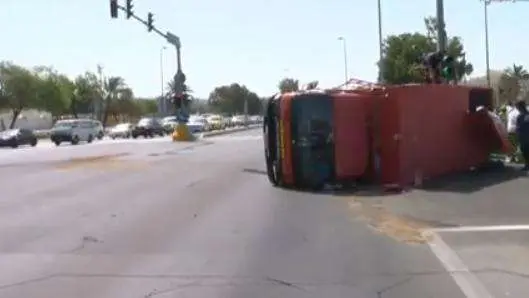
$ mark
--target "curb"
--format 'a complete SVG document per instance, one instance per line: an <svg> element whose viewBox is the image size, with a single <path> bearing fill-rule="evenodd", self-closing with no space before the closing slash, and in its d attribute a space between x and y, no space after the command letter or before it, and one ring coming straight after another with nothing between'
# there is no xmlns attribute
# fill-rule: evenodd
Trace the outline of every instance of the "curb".
<svg viewBox="0 0 529 298"><path fill-rule="evenodd" d="M258 128L262 126L258 124L250 125L247 127L243 127L239 128L216 131L206 132L202 133L203 138L211 137L228 134L250 130ZM49 130L43 130L39 131L36 131L36 135L38 140L47 139L49 138Z"/></svg>
<svg viewBox="0 0 529 298"><path fill-rule="evenodd" d="M217 131L207 133L203 133L202 136L204 138L212 137L217 136L228 134L245 131L250 130L252 130L260 127L260 125L252 125L248 127L246 127L233 129L229 130Z"/></svg>

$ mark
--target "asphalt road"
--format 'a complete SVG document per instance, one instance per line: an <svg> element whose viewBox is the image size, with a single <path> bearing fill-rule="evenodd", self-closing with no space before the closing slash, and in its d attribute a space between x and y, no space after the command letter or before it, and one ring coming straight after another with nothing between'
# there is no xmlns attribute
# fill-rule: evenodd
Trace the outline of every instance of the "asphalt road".
<svg viewBox="0 0 529 298"><path fill-rule="evenodd" d="M504 287L510 288L510 297L527 297L529 287L522 272L528 268L527 236L522 229L507 237L490 236L495 232L465 232L448 230L424 234L424 229L457 227L474 223L479 225L522 224L529 214L528 195L499 193L485 189L465 193L443 189L417 191L395 196L375 196L367 191L354 194L312 194L272 188L264 174L262 142L259 130L204 139L192 144L172 143L167 140L104 142L87 145L0 150L0 298L77 297L104 298L235 297L312 297L407 298L411 297L450 298L505 297ZM504 270L490 270L495 276L470 272L485 260L489 266L502 264ZM496 187L528 187L524 178L517 177ZM516 275L501 275L505 271L520 273ZM471 204L478 204L472 213ZM453 252L460 256L454 261Z"/></svg>

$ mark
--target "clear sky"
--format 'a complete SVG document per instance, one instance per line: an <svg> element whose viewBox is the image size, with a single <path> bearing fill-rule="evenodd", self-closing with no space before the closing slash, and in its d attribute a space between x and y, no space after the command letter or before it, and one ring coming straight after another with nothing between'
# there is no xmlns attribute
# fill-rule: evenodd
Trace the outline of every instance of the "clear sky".
<svg viewBox="0 0 529 298"><path fill-rule="evenodd" d="M377 70L375 64L378 58L377 6L374 0L133 0L135 13L146 18L148 10L155 14L155 25L163 31L170 31L180 36L183 44L183 66L190 86L199 97L206 97L215 86L238 82L263 96L276 92L278 80L286 76L298 78L303 82L316 79L324 86L334 86L342 82L344 77L343 48L337 36L345 36L347 43L350 77L375 81ZM72 77L87 70L96 71L98 63L103 66L105 75L123 76L138 96L156 96L160 94L160 52L166 41L152 33L149 34L144 26L121 15L119 19L110 19L109 0L0 0L0 59L7 60L26 66L49 65ZM491 57L491 69L502 69L514 63L529 66L528 22L529 2L495 3L489 7ZM483 75L485 67L484 26L483 6L479 0L444 0L448 35L461 35L467 50L467 56L476 68L474 75ZM435 14L435 0L383 0L383 35L410 31L424 31L423 17ZM175 50L168 46L163 55L165 79L175 73Z"/></svg>

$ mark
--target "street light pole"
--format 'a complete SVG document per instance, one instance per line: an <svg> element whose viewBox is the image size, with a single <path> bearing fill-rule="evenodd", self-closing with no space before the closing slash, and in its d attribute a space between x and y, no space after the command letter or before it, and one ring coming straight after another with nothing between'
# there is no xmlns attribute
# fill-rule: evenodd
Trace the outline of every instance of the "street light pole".
<svg viewBox="0 0 529 298"><path fill-rule="evenodd" d="M483 2L484 12L484 16L485 36L485 44L486 64L486 73L487 85L490 89L491 86L490 69L490 56L489 39L488 18L488 5L490 4L490 0L484 0Z"/></svg>
<svg viewBox="0 0 529 298"><path fill-rule="evenodd" d="M338 40L342 41L343 45L344 66L344 71L345 83L349 82L348 81L348 65L347 54L347 50L346 39L343 37L339 37Z"/></svg>
<svg viewBox="0 0 529 298"><path fill-rule="evenodd" d="M160 92L161 90L160 97L160 105L161 109L160 110L161 114L165 115L167 112L167 104L164 95L164 74L163 59L163 55L164 51L166 48L164 45L160 50L160 79L161 87Z"/></svg>
<svg viewBox="0 0 529 298"><path fill-rule="evenodd" d="M482 0L483 2L484 16L485 38L485 43L486 65L486 73L487 83L489 88L491 87L490 68L490 49L489 36L488 15L488 6L493 2L529 2L528 0L516 0L518 1L513 0L509 1L501 0Z"/></svg>
<svg viewBox="0 0 529 298"><path fill-rule="evenodd" d="M379 77L379 82L383 83L383 69L384 65L383 60L383 43L382 22L382 13L381 0L377 0L378 8L378 28L379 48L379 72L378 79Z"/></svg>

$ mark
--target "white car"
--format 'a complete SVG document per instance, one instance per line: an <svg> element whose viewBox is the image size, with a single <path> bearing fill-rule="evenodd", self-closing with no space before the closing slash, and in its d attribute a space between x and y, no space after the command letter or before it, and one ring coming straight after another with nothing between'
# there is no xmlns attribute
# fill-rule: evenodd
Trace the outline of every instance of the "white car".
<svg viewBox="0 0 529 298"><path fill-rule="evenodd" d="M50 136L51 141L55 143L58 147L62 142L69 142L73 145L76 145L80 142L87 141L85 142L90 143L97 137L100 132L97 126L94 125L94 121L90 119L73 119L69 120L60 120L56 122L51 131Z"/></svg>
<svg viewBox="0 0 529 298"><path fill-rule="evenodd" d="M218 115L212 115L207 118L207 122L211 129L214 130L226 129L226 125L225 121L222 116Z"/></svg>
<svg viewBox="0 0 529 298"><path fill-rule="evenodd" d="M165 132L169 134L173 132L176 127L178 123L177 118L176 116L169 116L167 117L166 117L161 120L161 124L163 127L165 131Z"/></svg>
<svg viewBox="0 0 529 298"><path fill-rule="evenodd" d="M132 132L133 126L131 123L120 123L114 127L110 130L109 135L112 139L121 138L129 138L132 136Z"/></svg>
<svg viewBox="0 0 529 298"><path fill-rule="evenodd" d="M246 121L245 120L245 116L243 115L236 115L231 118L231 121L230 121L233 126L241 126L245 125Z"/></svg>
<svg viewBox="0 0 529 298"><path fill-rule="evenodd" d="M195 116L191 116L188 121L187 125L191 133L197 133L204 132L207 128L207 121L203 117Z"/></svg>

